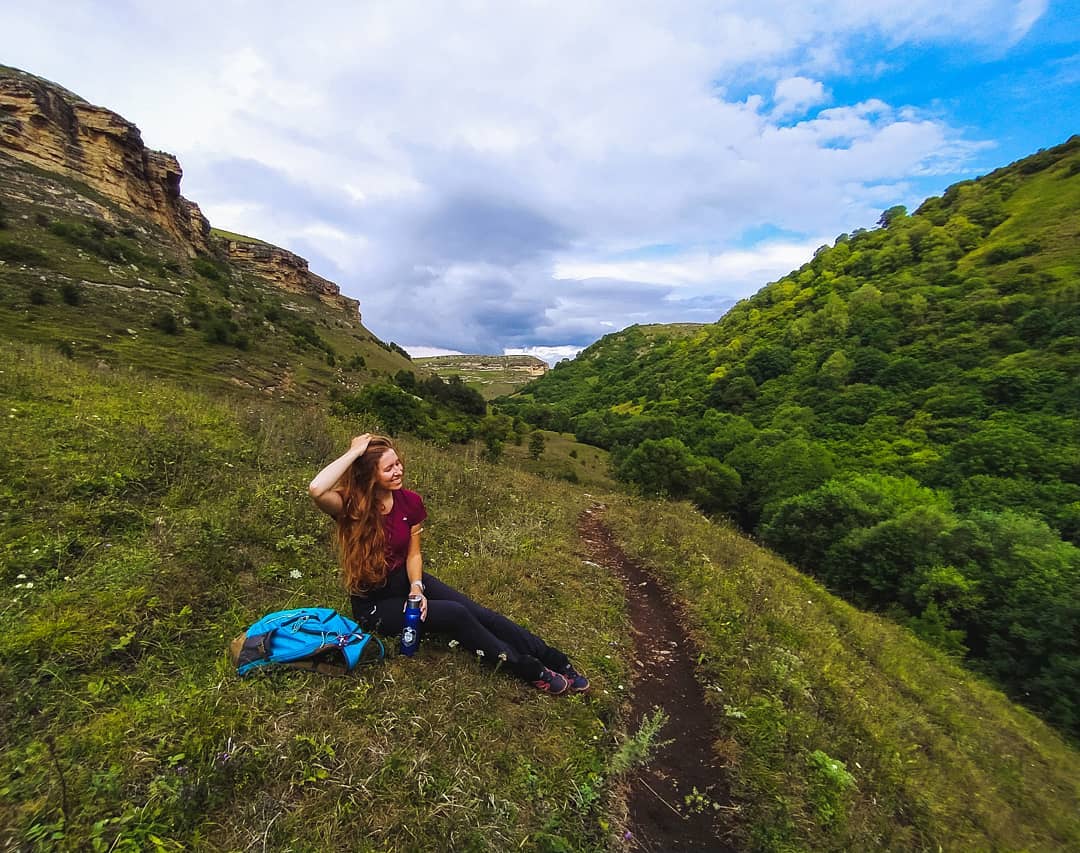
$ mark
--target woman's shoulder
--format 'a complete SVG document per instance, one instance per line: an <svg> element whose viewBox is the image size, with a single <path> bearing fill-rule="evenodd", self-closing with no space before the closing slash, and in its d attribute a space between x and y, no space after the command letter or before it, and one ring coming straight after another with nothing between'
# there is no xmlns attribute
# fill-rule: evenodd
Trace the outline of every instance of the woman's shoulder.
<svg viewBox="0 0 1080 853"><path fill-rule="evenodd" d="M399 498L406 507L411 509L420 508L424 508L424 502L422 496L416 492L402 487L398 492Z"/></svg>
<svg viewBox="0 0 1080 853"><path fill-rule="evenodd" d="M401 488L399 491L399 496L407 502L423 504L423 497L418 493L406 488Z"/></svg>

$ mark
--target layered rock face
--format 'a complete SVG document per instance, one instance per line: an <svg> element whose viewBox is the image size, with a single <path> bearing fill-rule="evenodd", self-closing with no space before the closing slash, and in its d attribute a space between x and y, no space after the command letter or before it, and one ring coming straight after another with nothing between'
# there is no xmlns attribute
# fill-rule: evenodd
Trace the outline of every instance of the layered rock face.
<svg viewBox="0 0 1080 853"><path fill-rule="evenodd" d="M359 303L355 300L341 295L338 285L311 272L305 259L271 244L232 240L226 240L226 245L229 258L233 263L250 270L260 277L289 292L304 294L315 294L324 302L359 317Z"/></svg>
<svg viewBox="0 0 1080 853"><path fill-rule="evenodd" d="M47 171L58 172L76 178L127 211L143 216L176 238L191 253L208 250L209 224L197 206L180 195L181 168L175 156L145 148L138 127L105 108L94 106L55 84L13 69L0 69L0 146L13 157Z"/></svg>
<svg viewBox="0 0 1080 853"><path fill-rule="evenodd" d="M66 175L83 183L120 208L154 224L173 237L190 257L225 249L231 261L289 292L313 295L359 320L359 302L341 295L338 285L310 272L306 259L270 244L212 238L210 224L197 205L180 195L182 168L172 154L146 149L136 126L111 110L92 105L60 86L17 69L0 66L0 148L11 157L46 171ZM102 216L109 216L107 208L98 204Z"/></svg>

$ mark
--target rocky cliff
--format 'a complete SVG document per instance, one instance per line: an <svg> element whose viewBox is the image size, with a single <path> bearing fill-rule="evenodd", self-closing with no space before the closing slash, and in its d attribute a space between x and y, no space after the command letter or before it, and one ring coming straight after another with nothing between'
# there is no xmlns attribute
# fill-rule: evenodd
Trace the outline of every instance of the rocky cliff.
<svg viewBox="0 0 1080 853"><path fill-rule="evenodd" d="M154 224L171 236L188 256L225 252L231 261L287 291L313 295L359 319L359 302L341 295L339 286L309 271L306 259L270 244L212 237L209 223L196 204L180 195L181 167L174 155L146 149L137 126L110 110L90 104L65 88L20 70L0 65L0 151L41 170L74 178L117 207ZM116 215L106 204L93 204L95 214L107 219Z"/></svg>
<svg viewBox="0 0 1080 853"><path fill-rule="evenodd" d="M44 170L64 174L82 182L119 207L148 219L174 237L191 254L208 251L209 224L197 206L180 195L181 168L175 156L145 148L138 127L110 110L90 104L62 87L18 70L0 67L0 145L10 156Z"/></svg>
<svg viewBox="0 0 1080 853"><path fill-rule="evenodd" d="M224 241L229 259L234 263L249 270L289 292L317 295L322 301L359 317L359 303L355 300L341 295L339 287L334 283L311 272L305 259L272 244L226 239Z"/></svg>

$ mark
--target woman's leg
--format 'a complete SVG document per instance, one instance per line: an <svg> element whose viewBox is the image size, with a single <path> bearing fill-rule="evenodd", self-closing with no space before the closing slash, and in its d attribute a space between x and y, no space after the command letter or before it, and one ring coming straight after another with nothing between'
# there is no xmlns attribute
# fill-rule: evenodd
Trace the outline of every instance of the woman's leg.
<svg viewBox="0 0 1080 853"><path fill-rule="evenodd" d="M468 623L473 631L472 620L503 647L508 647L511 651L508 662L513 658L524 656L537 660L545 667L561 673L569 663L567 656L560 651L546 644L542 639L498 612L481 606L457 590L442 582L434 576L425 572L423 576L428 603L428 623L432 621L432 607L441 602L456 604L471 616L471 620L467 620L455 609L449 607L449 613L439 618ZM467 642L461 637L457 637L462 644ZM446 630L441 628L436 628L432 625L433 630ZM472 646L473 650L483 646ZM485 647L485 657L489 653Z"/></svg>

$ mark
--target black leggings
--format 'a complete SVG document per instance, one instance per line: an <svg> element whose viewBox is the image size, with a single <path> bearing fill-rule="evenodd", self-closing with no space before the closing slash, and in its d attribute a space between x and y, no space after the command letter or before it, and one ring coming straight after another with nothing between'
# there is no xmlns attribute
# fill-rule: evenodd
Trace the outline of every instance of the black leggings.
<svg viewBox="0 0 1080 853"><path fill-rule="evenodd" d="M421 630L447 634L472 652L483 652L483 661L494 665L505 659L505 665L520 678L531 681L537 679L545 667L559 672L570 662L564 653L547 645L543 640L501 614L483 607L425 571L423 579L428 600L427 617ZM402 630L404 618L403 610L408 593L408 579L405 571L401 570L392 573L386 586L370 596L350 596L354 618L365 631L395 635Z"/></svg>

